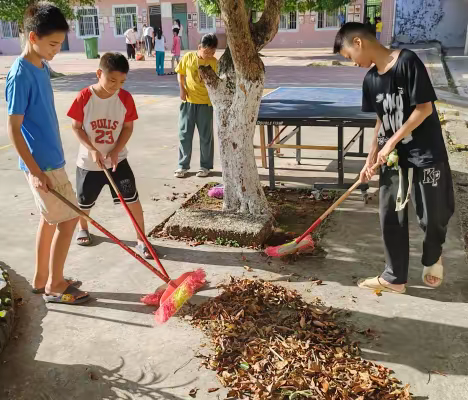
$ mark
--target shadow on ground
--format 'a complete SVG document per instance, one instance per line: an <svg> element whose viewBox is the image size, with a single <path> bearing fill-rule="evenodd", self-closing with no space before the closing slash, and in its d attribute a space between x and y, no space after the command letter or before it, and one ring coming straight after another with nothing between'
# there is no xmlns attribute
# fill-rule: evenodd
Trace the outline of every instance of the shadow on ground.
<svg viewBox="0 0 468 400"><path fill-rule="evenodd" d="M0 358L2 366L0 370L0 379L2 386L0 393L0 399L25 400L37 399L44 400L66 399L111 400L141 398L159 400L167 399L176 400L183 398L171 394L169 390L176 387L164 387L165 375L150 368L140 369L138 379L129 379L123 371L126 365L125 360L121 358L119 365L109 369L97 365L75 364L71 365L59 364L36 360L36 354L42 341L42 323L47 314L48 310L41 297L30 294L30 286L26 279L9 267L0 262L10 275L16 298L23 297L24 305L18 307L18 320L12 340ZM184 387L192 382L187 382L179 386Z"/></svg>

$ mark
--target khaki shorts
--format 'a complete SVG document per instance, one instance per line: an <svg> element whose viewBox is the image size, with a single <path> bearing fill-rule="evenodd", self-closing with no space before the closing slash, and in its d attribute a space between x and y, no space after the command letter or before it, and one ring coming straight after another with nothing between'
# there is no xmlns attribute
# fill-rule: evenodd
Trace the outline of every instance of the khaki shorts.
<svg viewBox="0 0 468 400"><path fill-rule="evenodd" d="M79 216L71 209L54 196L34 187L31 180L31 175L27 173L27 179L32 192L34 196L36 205L44 218L49 224L56 224L70 220ZM60 168L52 171L45 171L45 173L49 178L54 186L54 190L63 196L73 204L78 206L75 193L69 180L64 168Z"/></svg>

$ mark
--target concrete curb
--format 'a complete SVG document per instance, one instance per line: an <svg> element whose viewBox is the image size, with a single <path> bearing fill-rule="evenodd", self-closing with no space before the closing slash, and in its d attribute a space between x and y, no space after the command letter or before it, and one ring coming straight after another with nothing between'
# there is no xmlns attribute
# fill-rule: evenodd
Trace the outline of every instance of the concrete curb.
<svg viewBox="0 0 468 400"><path fill-rule="evenodd" d="M7 266L0 261L0 354L3 350L9 341L13 329L15 318L15 311L13 295L13 291L10 283L9 276L5 268Z"/></svg>

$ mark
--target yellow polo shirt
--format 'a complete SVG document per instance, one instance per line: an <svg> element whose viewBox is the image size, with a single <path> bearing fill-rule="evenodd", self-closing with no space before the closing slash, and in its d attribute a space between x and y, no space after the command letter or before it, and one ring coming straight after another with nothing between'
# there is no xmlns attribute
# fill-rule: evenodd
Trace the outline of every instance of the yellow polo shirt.
<svg viewBox="0 0 468 400"><path fill-rule="evenodd" d="M382 28L383 24L382 22L378 22L376 25L376 32L380 32L380 33L382 32Z"/></svg>
<svg viewBox="0 0 468 400"><path fill-rule="evenodd" d="M176 68L176 73L186 76L187 101L194 104L206 104L211 105L211 102L209 98L207 89L199 74L199 66L210 66L217 73L217 61L214 57L210 59L204 60L198 57L197 52L186 53Z"/></svg>

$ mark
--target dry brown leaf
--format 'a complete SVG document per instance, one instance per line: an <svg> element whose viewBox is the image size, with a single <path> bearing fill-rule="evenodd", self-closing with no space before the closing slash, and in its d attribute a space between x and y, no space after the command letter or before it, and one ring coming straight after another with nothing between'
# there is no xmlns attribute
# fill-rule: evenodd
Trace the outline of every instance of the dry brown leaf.
<svg viewBox="0 0 468 400"><path fill-rule="evenodd" d="M306 324L305 316L303 315L302 314L300 321L300 326L303 330L305 328Z"/></svg>
<svg viewBox="0 0 468 400"><path fill-rule="evenodd" d="M217 391L220 389L218 388L209 388L208 391L208 393L212 393Z"/></svg>
<svg viewBox="0 0 468 400"><path fill-rule="evenodd" d="M195 398L199 389L198 388L194 388L190 390L189 395L190 397Z"/></svg>
<svg viewBox="0 0 468 400"><path fill-rule="evenodd" d="M288 365L288 361L284 360L285 361L280 361L275 364L277 370L282 370Z"/></svg>
<svg viewBox="0 0 468 400"><path fill-rule="evenodd" d="M382 290L378 289L375 289L373 292L375 295L380 297L381 295L382 297Z"/></svg>
<svg viewBox="0 0 468 400"><path fill-rule="evenodd" d="M253 269L252 268L248 266L243 266L245 267L243 268L249 272L253 272Z"/></svg>

